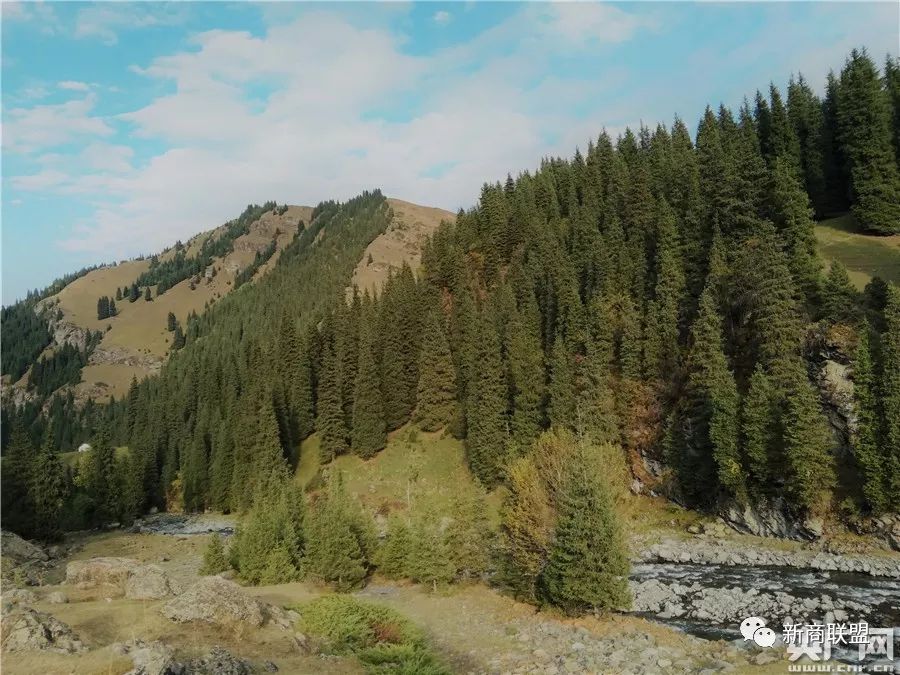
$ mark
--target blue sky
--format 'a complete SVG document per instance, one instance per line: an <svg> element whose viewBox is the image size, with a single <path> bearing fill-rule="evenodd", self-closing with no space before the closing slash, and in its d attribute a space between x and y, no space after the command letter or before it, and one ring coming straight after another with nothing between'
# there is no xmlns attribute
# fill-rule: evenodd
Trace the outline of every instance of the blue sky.
<svg viewBox="0 0 900 675"><path fill-rule="evenodd" d="M2 3L2 297L5 304L81 266L149 253L236 216L247 203L266 200L310 205L380 186L387 195L454 210L472 205L483 182L536 166L543 155L569 155L606 127L613 134L640 123L670 122L677 112L693 130L706 103L736 105L772 80L782 88L792 72L802 72L820 90L828 69L837 69L852 46L866 46L880 62L888 51L898 52L898 3L382 3Z"/></svg>

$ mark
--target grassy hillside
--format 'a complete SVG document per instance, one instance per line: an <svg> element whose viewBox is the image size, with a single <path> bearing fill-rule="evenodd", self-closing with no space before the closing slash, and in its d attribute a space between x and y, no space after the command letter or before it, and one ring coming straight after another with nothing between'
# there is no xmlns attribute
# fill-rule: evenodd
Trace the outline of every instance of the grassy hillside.
<svg viewBox="0 0 900 675"><path fill-rule="evenodd" d="M183 326L190 312L202 313L208 304L214 303L232 289L235 276L252 262L256 253L276 238L278 251L256 274L262 275L276 262L278 254L294 237L300 219L308 223L311 212L310 207L292 206L281 216L269 211L252 225L249 233L236 238L233 251L213 264L217 271L215 278L203 279L192 290L190 278L180 282L161 295L147 303L142 296L134 304L125 299L117 302L118 316L102 320L97 320L97 299L103 295L115 296L117 288L129 285L149 268L149 260L131 261L93 271L68 285L57 294L47 299L47 303L58 302L65 321L81 328L104 331L103 338L89 364L82 370L82 382L77 388L82 395L101 399L111 395L119 397L126 393L133 376L141 378L158 370L168 353L172 337L166 329L167 315L172 311ZM194 237L185 244L186 253L189 257L197 254L203 241L220 233L221 227ZM174 255L175 248L169 248L159 256L163 262Z"/></svg>
<svg viewBox="0 0 900 675"><path fill-rule="evenodd" d="M444 221L455 222L456 214L440 209L421 206L397 199L387 199L395 215L387 230L373 241L367 248L353 273L351 284L362 290L378 291L387 278L391 269L399 269L406 261L415 271L420 265L422 248L426 240L439 226Z"/></svg>
<svg viewBox="0 0 900 675"><path fill-rule="evenodd" d="M828 265L833 259L841 262L847 269L852 282L861 290L875 275L900 285L900 235L884 236L876 236L860 234L852 216L848 214L817 223L816 232L819 253Z"/></svg>
<svg viewBox="0 0 900 675"><path fill-rule="evenodd" d="M461 441L438 433L424 433L410 426L406 426L393 433L385 449L369 460L364 460L354 455L344 455L337 458L327 469L340 471L350 491L358 495L363 502L377 512L384 513L409 508L431 508L446 513L453 498L463 492L476 490L475 482L467 466L464 446ZM306 487L315 479L321 468L319 461L319 436L315 434L302 443L295 479ZM485 501L491 522L498 522L498 512L504 494L502 488L487 495Z"/></svg>

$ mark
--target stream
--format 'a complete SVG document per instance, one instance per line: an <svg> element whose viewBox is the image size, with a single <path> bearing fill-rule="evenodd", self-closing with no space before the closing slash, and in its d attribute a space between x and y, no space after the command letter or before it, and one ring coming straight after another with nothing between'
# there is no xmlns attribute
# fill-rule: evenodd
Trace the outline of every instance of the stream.
<svg viewBox="0 0 900 675"><path fill-rule="evenodd" d="M641 563L633 566L631 580L639 582L653 579L668 584L687 586L698 583L705 587L753 589L770 593L784 592L798 598L816 598L826 595L834 599L836 606L851 602L868 605L871 609L861 617L850 613L847 622L867 621L871 627L900 627L900 579L877 577L859 573L814 570L805 568L737 565L733 566L687 563ZM729 640L742 639L737 625L719 625L692 619L659 617L659 613L639 612L643 616L703 638ZM768 617L770 625L779 623L779 617Z"/></svg>

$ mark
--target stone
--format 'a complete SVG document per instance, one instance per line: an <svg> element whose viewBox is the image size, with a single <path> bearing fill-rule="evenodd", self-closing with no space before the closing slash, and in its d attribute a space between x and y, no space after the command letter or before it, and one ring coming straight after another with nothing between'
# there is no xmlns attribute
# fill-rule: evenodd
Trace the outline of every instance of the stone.
<svg viewBox="0 0 900 675"><path fill-rule="evenodd" d="M183 672L182 666L174 661L174 652L172 648L159 641L152 641L148 642L138 639L118 646L117 652L125 652L121 655L131 656L133 668L127 675L172 675Z"/></svg>
<svg viewBox="0 0 900 675"><path fill-rule="evenodd" d="M138 561L130 558L102 557L69 562L66 566L66 583L76 585L80 588L87 589L103 585L110 585L123 587L129 576L139 565Z"/></svg>
<svg viewBox="0 0 900 675"><path fill-rule="evenodd" d="M252 669L247 661L237 658L221 647L216 646L212 648L208 654L201 658L194 659L187 664L185 671L193 675L252 675Z"/></svg>
<svg viewBox="0 0 900 675"><path fill-rule="evenodd" d="M570 647L571 651L580 652L578 651L582 651L585 649L585 645L583 643L579 642L573 642Z"/></svg>
<svg viewBox="0 0 900 675"><path fill-rule="evenodd" d="M68 596L64 593L60 591L55 591L47 595L46 602L53 604L65 604L69 602Z"/></svg>
<svg viewBox="0 0 900 675"><path fill-rule="evenodd" d="M37 597L34 592L27 589L14 588L4 591L2 594L3 599L14 604L32 604L37 601Z"/></svg>
<svg viewBox="0 0 900 675"><path fill-rule="evenodd" d="M150 564L140 566L132 570L125 583L125 597L129 599L142 600L153 600L165 598L176 594L178 590L163 569L155 565Z"/></svg>
<svg viewBox="0 0 900 675"><path fill-rule="evenodd" d="M4 557L12 562L16 565L32 562L45 562L49 559L47 553L40 547L22 538L14 533L6 531L0 531L0 548Z"/></svg>
<svg viewBox="0 0 900 675"><path fill-rule="evenodd" d="M263 667L268 672L276 672L279 670L277 665L271 661L265 661Z"/></svg>
<svg viewBox="0 0 900 675"><path fill-rule="evenodd" d="M2 651L7 652L48 651L68 654L85 651L86 648L69 626L50 615L27 607L10 610L2 619Z"/></svg>
<svg viewBox="0 0 900 675"><path fill-rule="evenodd" d="M258 601L245 595L237 584L217 576L210 576L199 579L195 584L163 606L162 614L171 620L177 622L199 621L219 625L230 625L236 623L245 623L255 627L262 625L264 621L263 607Z"/></svg>

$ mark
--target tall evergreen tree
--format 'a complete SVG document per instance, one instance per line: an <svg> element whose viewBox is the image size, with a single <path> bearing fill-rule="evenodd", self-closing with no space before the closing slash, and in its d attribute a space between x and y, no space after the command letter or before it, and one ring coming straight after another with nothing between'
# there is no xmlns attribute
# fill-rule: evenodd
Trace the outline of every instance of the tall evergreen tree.
<svg viewBox="0 0 900 675"><path fill-rule="evenodd" d="M433 310L427 317L422 341L417 392L417 405L414 418L426 431L434 431L450 425L457 416L457 398L456 377L450 349L442 324L442 316L438 310Z"/></svg>
<svg viewBox="0 0 900 675"><path fill-rule="evenodd" d="M554 540L547 565L543 573L543 585L549 601L571 614L594 609L609 610L629 607L631 601L627 580L630 569L629 560L614 505L600 468L594 464L585 449L578 449L572 456L565 469L564 485L559 500L559 513Z"/></svg>
<svg viewBox="0 0 900 675"><path fill-rule="evenodd" d="M507 452L507 387L504 375L500 339L489 311L485 310L480 315L476 359L478 370L474 373L467 409L467 444L469 463L474 474L486 487L493 487L501 480Z"/></svg>
<svg viewBox="0 0 900 675"><path fill-rule="evenodd" d="M30 501L34 509L34 534L39 538L46 540L54 539L60 533L60 517L66 496L66 488L63 471L52 437L48 434L31 464L31 474L28 486Z"/></svg>
<svg viewBox="0 0 900 675"><path fill-rule="evenodd" d="M319 381L318 396L318 411L317 429L320 435L321 461L327 462L348 450L348 431L345 424L343 409L338 367L333 347L328 345L324 347L322 367Z"/></svg>
<svg viewBox="0 0 900 675"><path fill-rule="evenodd" d="M369 458L385 447L387 441L386 428L378 370L373 351L371 332L374 330L374 326L364 326L361 332L358 348L358 357L352 419L352 450L363 458Z"/></svg>
<svg viewBox="0 0 900 675"><path fill-rule="evenodd" d="M900 504L900 288L891 284L887 289L886 302L884 312L885 330L882 341L882 390L884 417L886 426L885 433L885 465L888 478L889 493L892 497L891 508L897 509Z"/></svg>
<svg viewBox="0 0 900 675"><path fill-rule="evenodd" d="M546 376L543 351L540 340L540 330L537 306L518 312L515 316L508 330L506 347L509 363L509 377L512 396L512 406L511 429L512 435L519 447L526 447L537 435L543 425L546 384Z"/></svg>
<svg viewBox="0 0 900 675"><path fill-rule="evenodd" d="M852 445L855 457L862 474L862 489L863 495L871 510L877 513L884 511L888 504L889 475L886 470L886 457L884 451L887 446L881 442L881 418L876 395L877 383L870 345L870 328L866 324L861 331L853 363L854 398L856 404L857 426Z"/></svg>

